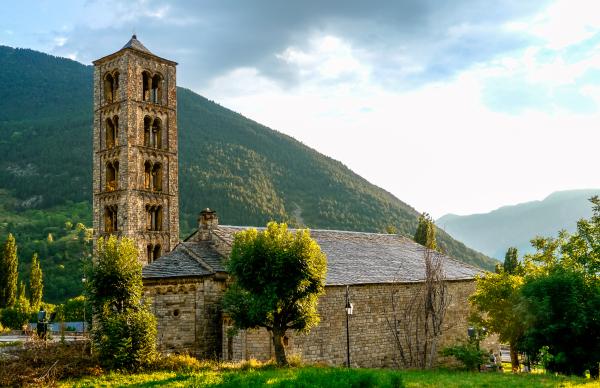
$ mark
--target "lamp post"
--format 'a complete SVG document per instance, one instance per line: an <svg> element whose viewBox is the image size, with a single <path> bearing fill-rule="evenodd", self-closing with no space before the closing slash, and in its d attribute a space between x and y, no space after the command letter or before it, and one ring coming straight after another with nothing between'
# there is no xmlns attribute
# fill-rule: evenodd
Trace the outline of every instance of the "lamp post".
<svg viewBox="0 0 600 388"><path fill-rule="evenodd" d="M346 304L345 308L346 312L346 319L347 353L347 367L350 368L350 348L349 327L349 316L352 315L353 311L353 305L354 304L350 303L349 296L349 285L347 285L346 290Z"/></svg>
<svg viewBox="0 0 600 388"><path fill-rule="evenodd" d="M83 332L85 335L86 327L86 296L84 291L83 310ZM85 274L81 279L85 289L87 278L86 280Z"/></svg>

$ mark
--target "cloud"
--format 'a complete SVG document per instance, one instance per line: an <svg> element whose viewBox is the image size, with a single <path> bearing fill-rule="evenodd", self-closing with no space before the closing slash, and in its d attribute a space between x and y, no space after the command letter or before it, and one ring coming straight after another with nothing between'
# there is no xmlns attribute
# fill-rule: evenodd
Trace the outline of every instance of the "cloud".
<svg viewBox="0 0 600 388"><path fill-rule="evenodd" d="M355 0L284 2L269 0L249 2L228 1L210 2L173 1L168 3L151 0L140 0L130 2L108 1L90 1L78 8L79 19L71 27L68 43L56 50L56 54L78 51L80 60L90 61L117 49L125 43L133 29L144 43L157 54L174 59L181 63L182 80L191 88L199 88L214 77L222 75L237 68L256 68L260 73L285 87L294 87L306 79L305 69L288 55L315 52L315 42L343 42L355 58L372 69L372 80L392 88L413 88L435 80L451 78L464 69L503 53L518 49L527 44L521 32L503 28L506 23L527 17L539 10L543 3L504 1L496 4L492 13L487 1L459 0L447 3L431 0L397 1L393 0L364 2ZM340 47L321 47L321 53L339 54ZM334 63L330 57L329 66L356 66L351 63ZM322 78L329 85L336 79Z"/></svg>

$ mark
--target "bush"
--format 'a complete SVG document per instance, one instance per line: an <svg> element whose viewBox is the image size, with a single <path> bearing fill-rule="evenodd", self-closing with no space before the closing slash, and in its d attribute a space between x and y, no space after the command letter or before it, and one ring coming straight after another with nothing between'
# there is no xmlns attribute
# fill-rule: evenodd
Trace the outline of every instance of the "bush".
<svg viewBox="0 0 600 388"><path fill-rule="evenodd" d="M21 330L24 325L28 323L30 317L30 313L29 306L24 304L18 304L13 307L9 307L1 310L0 315L0 323L5 327L16 330Z"/></svg>
<svg viewBox="0 0 600 388"><path fill-rule="evenodd" d="M444 356L451 356L461 363L462 363L466 370L477 370L480 365L485 363L487 358L487 353L477 347L475 343L467 342L469 343L460 344L444 348L440 353Z"/></svg>
<svg viewBox="0 0 600 388"><path fill-rule="evenodd" d="M139 370L149 366L156 360L157 354L155 349L156 333L156 320L153 314L146 309L135 310L131 309L121 313L106 315L99 318L98 326L101 330L94 331L94 344L98 350L100 359L103 365L113 369Z"/></svg>
<svg viewBox="0 0 600 388"><path fill-rule="evenodd" d="M169 354L161 357L157 357L153 366L157 370L163 370L181 373L190 373L204 369L210 368L210 363L202 362L195 358L189 355Z"/></svg>

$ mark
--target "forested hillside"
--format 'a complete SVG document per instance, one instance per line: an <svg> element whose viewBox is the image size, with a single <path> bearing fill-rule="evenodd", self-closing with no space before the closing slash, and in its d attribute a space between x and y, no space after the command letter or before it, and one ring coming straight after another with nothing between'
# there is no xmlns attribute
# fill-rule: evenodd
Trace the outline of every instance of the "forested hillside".
<svg viewBox="0 0 600 388"><path fill-rule="evenodd" d="M414 209L384 190L371 184L338 162L321 154L290 137L263 126L183 88L178 88L178 111L180 147L180 215L182 237L194 229L198 212L207 206L217 210L222 224L263 225L269 220L274 219L310 227L381 232L393 224L400 234L413 235L418 213ZM0 180L0 239L10 231L15 233L21 250L21 271L28 263L31 251L47 243L49 234L65 227L64 222L91 224L92 68L73 61L29 50L0 46ZM42 268L51 274L50 265L66 268L73 281L54 293L56 299L77 294L80 290L80 276L74 268L75 244L68 249L46 250L46 257L41 257ZM486 268L494 267L493 260L472 250L440 231L437 238L448 253L461 260ZM67 229L61 235L70 236Z"/></svg>
<svg viewBox="0 0 600 388"><path fill-rule="evenodd" d="M541 201L535 201L509 206L502 207L489 213L460 216L450 214L442 217L437 221L438 226L444 229L454 237L465 242L470 246L498 259L502 259L510 246L518 247L521 256L525 253L531 253L535 251L530 244L530 240L537 236L555 236L558 230L575 231L577 221L583 218L590 218L592 214L592 207L589 199L595 195L600 195L600 189L594 190L578 190L555 192Z"/></svg>

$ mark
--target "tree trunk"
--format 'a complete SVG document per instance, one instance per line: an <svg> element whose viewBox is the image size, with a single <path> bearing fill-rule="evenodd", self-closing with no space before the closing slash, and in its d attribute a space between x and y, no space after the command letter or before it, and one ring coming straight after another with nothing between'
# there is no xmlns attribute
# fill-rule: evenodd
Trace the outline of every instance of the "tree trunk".
<svg viewBox="0 0 600 388"><path fill-rule="evenodd" d="M510 352L512 371L514 372L518 372L519 370L520 365L519 361L518 354L516 347L513 343L510 343Z"/></svg>
<svg viewBox="0 0 600 388"><path fill-rule="evenodd" d="M285 348L283 340L284 339L285 331L286 330L282 331L275 329L272 331L273 337L273 342L275 354L276 361L279 366L284 366L288 365Z"/></svg>

